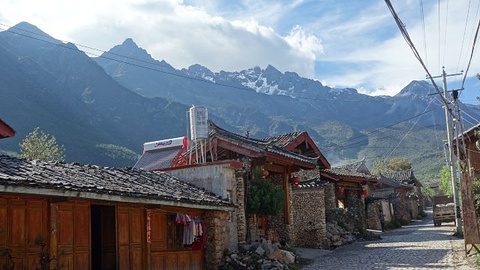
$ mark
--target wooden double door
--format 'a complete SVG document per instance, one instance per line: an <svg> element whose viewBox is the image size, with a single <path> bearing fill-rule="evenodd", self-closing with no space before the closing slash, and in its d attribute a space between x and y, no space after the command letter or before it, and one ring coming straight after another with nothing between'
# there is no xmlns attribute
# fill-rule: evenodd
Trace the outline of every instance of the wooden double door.
<svg viewBox="0 0 480 270"><path fill-rule="evenodd" d="M51 246L52 253L58 260L58 265L63 269L144 269L144 208L127 206L98 206L83 202L70 202L51 203L51 225L52 229Z"/></svg>

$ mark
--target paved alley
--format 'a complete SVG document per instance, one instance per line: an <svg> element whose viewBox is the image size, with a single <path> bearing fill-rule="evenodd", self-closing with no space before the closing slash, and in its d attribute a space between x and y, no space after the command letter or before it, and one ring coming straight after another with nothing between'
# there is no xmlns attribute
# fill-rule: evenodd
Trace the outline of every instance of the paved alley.
<svg viewBox="0 0 480 270"><path fill-rule="evenodd" d="M408 226L381 234L383 239L379 241L359 242L341 247L328 254L316 259L314 263L305 268L306 269L406 269L472 269L464 263L463 253L458 252L454 254L452 247L459 249L463 244L463 240L451 236L455 228L452 223L438 227L434 227L430 215L422 221L414 221Z"/></svg>

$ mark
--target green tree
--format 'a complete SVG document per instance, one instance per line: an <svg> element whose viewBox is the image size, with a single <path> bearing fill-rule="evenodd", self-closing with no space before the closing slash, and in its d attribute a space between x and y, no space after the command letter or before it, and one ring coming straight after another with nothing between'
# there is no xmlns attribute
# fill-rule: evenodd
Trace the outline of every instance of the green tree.
<svg viewBox="0 0 480 270"><path fill-rule="evenodd" d="M65 160L65 149L63 145L58 145L55 136L46 134L37 127L31 132L30 132L20 144L21 157L27 159L38 159L50 161L61 162Z"/></svg>
<svg viewBox="0 0 480 270"><path fill-rule="evenodd" d="M393 158L389 160L382 159L378 159L373 162L372 169L372 174L384 174L393 172L400 171L408 170L412 168L412 165L407 158Z"/></svg>
<svg viewBox="0 0 480 270"><path fill-rule="evenodd" d="M434 197L432 196L436 196L436 192L430 187L426 186L424 187L422 187L422 193L427 196Z"/></svg>
<svg viewBox="0 0 480 270"><path fill-rule="evenodd" d="M451 176L450 169L446 166L444 166L440 172L440 176L439 189L442 193L450 197L453 195L452 187L451 182Z"/></svg>

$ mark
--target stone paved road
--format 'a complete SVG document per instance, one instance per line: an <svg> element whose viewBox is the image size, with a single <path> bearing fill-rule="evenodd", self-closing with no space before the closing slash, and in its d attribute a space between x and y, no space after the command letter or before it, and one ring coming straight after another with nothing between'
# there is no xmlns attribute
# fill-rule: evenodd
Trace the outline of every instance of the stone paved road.
<svg viewBox="0 0 480 270"><path fill-rule="evenodd" d="M461 256L454 256L452 249L452 245L459 246L459 242L463 240L451 236L455 229L452 223L438 227L434 227L430 215L421 222L414 222L409 225L402 228L387 232L382 234L382 240L378 241L364 242L357 242L353 244L341 247L328 254L316 259L314 263L303 269L331 269L340 270L353 269L357 270L364 269L473 269L458 259L455 262L455 257L464 258Z"/></svg>

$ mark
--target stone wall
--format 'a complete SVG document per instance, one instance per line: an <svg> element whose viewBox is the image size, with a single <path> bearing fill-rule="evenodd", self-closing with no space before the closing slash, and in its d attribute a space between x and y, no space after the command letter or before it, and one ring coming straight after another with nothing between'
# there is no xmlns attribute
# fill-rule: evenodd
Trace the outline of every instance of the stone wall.
<svg viewBox="0 0 480 270"><path fill-rule="evenodd" d="M320 248L326 247L326 228L325 205L325 195L324 188L305 188L301 189L294 189L292 193L292 203L291 207L292 217L292 222L291 235L289 244L297 247Z"/></svg>
<svg viewBox="0 0 480 270"><path fill-rule="evenodd" d="M335 209L336 207L335 185L334 183L333 183L329 183L329 184L325 189L325 208L328 209Z"/></svg>
<svg viewBox="0 0 480 270"><path fill-rule="evenodd" d="M362 199L350 198L348 200L348 208L346 209L334 208L336 209L326 209L326 222L335 222L341 227L347 230L356 234L364 234L366 230L366 218L365 205Z"/></svg>
<svg viewBox="0 0 480 270"><path fill-rule="evenodd" d="M275 216L268 216L268 226L269 230L274 231L269 234L274 234L280 240L288 242L290 241L290 232L292 217L290 213L290 220L289 224L286 224L285 219L285 211L282 211L279 215ZM283 187L283 178L282 174L274 174L270 176L270 178L274 184L278 185ZM288 185L290 190L290 195L292 191L291 185ZM292 204L291 197L287 199L291 200L290 201L290 205ZM290 211L291 214L291 208Z"/></svg>
<svg viewBox="0 0 480 270"><path fill-rule="evenodd" d="M237 170L235 176L236 174L236 205L237 207L235 211L235 215L237 220L237 227L238 243L245 243L247 234L247 228L246 213L245 208L246 210L245 199L245 187L246 175L245 171L241 170Z"/></svg>
<svg viewBox="0 0 480 270"><path fill-rule="evenodd" d="M224 252L228 247L228 225L229 213L222 211L206 211L202 217L204 221L206 232L207 241L204 252L205 260L205 269L218 269L221 263Z"/></svg>
<svg viewBox="0 0 480 270"><path fill-rule="evenodd" d="M381 206L381 202L377 201L366 204L368 205L367 206L367 210L366 214L367 216L367 220L366 225L368 229L379 230L381 230L381 224L379 216L379 210Z"/></svg>
<svg viewBox="0 0 480 270"><path fill-rule="evenodd" d="M401 202L400 198L395 198L391 200L393 206L394 218L395 219L400 219L409 222L411 221L410 211L410 207L407 206L407 204Z"/></svg>
<svg viewBox="0 0 480 270"><path fill-rule="evenodd" d="M182 180L195 186L209 191L225 199L229 199L236 207L234 211L230 213L226 224L228 237L226 238L229 248L233 250L238 250L238 245L239 239L245 239L246 229L244 199L244 187L241 169L237 169L231 166L230 163L222 163L220 164L207 164L200 166L188 167L182 168L182 167L167 171L168 174L175 176Z"/></svg>

